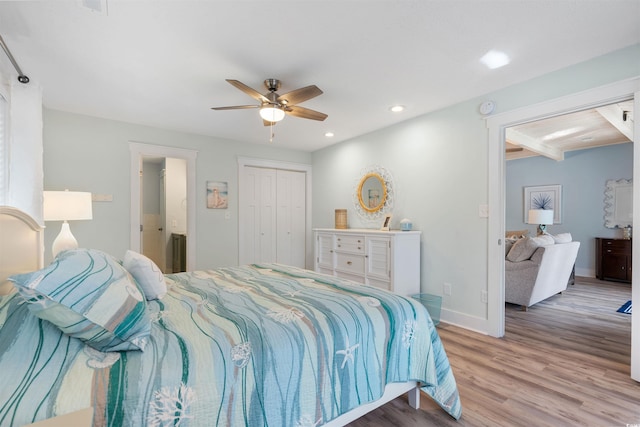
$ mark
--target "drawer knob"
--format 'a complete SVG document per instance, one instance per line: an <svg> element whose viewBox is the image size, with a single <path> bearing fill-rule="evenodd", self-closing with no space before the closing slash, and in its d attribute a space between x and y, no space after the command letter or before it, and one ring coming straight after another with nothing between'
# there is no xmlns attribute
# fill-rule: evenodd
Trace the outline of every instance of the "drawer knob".
<svg viewBox="0 0 640 427"><path fill-rule="evenodd" d="M358 247L358 250L362 249L360 248L362 247Z"/></svg>
<svg viewBox="0 0 640 427"><path fill-rule="evenodd" d="M347 265L352 265L352 261L347 261Z"/></svg>

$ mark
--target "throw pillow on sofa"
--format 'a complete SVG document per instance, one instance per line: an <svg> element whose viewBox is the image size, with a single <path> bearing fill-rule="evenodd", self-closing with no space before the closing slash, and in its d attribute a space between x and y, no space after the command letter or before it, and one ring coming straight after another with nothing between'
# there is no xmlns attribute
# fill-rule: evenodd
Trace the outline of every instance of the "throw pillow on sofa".
<svg viewBox="0 0 640 427"><path fill-rule="evenodd" d="M519 239L515 242L506 257L507 260L513 262L520 262L529 259L533 254L539 245L536 241L529 237L524 237L526 238Z"/></svg>
<svg viewBox="0 0 640 427"><path fill-rule="evenodd" d="M567 243L568 243L572 241L572 237L571 233L562 233L555 235L551 235L551 236L556 244Z"/></svg>
<svg viewBox="0 0 640 427"><path fill-rule="evenodd" d="M552 245L555 244L554 238L551 235L545 234L532 238L532 240L533 240L540 246Z"/></svg>

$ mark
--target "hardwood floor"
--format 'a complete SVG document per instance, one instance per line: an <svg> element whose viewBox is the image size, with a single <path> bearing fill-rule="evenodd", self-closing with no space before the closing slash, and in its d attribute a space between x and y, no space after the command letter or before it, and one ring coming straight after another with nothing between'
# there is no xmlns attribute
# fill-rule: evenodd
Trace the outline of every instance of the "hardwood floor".
<svg viewBox="0 0 640 427"><path fill-rule="evenodd" d="M408 406L405 397L401 397L353 422L349 427L395 426L399 427L422 426L579 426L600 427L640 425L640 384L630 378L630 340L631 316L616 312L617 308L631 298L631 285L577 277L576 283L566 291L531 307L525 312L518 306L506 304L506 337L497 339L442 323L438 328L458 384L463 410L462 418L456 422L424 394L421 399L421 409L417 411Z"/></svg>

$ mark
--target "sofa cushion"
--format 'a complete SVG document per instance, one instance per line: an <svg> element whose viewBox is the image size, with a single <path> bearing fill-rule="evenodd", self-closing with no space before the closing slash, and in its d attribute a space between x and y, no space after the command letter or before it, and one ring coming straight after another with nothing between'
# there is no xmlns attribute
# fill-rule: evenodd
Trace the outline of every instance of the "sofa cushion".
<svg viewBox="0 0 640 427"><path fill-rule="evenodd" d="M506 257L507 260L513 262L520 262L529 259L540 245L536 239L537 238L524 237L526 238L519 239L514 243Z"/></svg>
<svg viewBox="0 0 640 427"><path fill-rule="evenodd" d="M555 235L551 235L551 236L556 244L567 243L568 243L572 241L572 237L571 233L562 233Z"/></svg>
<svg viewBox="0 0 640 427"><path fill-rule="evenodd" d="M555 244L554 238L550 235L546 234L535 237L531 239L537 243L538 246L542 246L551 245Z"/></svg>

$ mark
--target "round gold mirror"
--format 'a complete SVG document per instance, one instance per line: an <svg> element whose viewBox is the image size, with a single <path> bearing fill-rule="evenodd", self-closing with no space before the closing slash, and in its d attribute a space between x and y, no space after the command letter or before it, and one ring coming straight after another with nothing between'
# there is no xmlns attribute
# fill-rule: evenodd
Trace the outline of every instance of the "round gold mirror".
<svg viewBox="0 0 640 427"><path fill-rule="evenodd" d="M374 213L379 211L384 207L387 196L387 188L384 180L378 173L372 172L363 176L359 183L357 191L358 199L361 207L365 212Z"/></svg>

